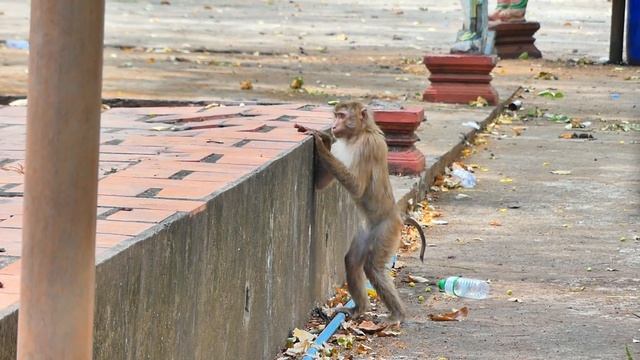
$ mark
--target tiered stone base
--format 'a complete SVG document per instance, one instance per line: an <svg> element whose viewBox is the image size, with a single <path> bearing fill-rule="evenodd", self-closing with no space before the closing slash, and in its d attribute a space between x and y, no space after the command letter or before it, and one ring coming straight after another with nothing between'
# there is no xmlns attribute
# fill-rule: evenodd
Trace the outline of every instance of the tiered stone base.
<svg viewBox="0 0 640 360"><path fill-rule="evenodd" d="M492 79L490 73L495 66L497 61L496 57L481 55L451 54L449 55L428 55L424 57L424 63L431 74L429 78L431 84L423 94L423 100L430 102L459 103L467 103L476 99L480 95L487 100L489 104L494 105L498 103L499 97L497 92L490 83Z"/></svg>
<svg viewBox="0 0 640 360"><path fill-rule="evenodd" d="M530 58L541 58L542 55L539 49L534 45L535 39L533 35L540 27L539 22L516 22L512 23L501 23L491 26L490 29L496 31L496 41L495 45L498 56L504 59L509 59L518 58L522 53L527 52Z"/></svg>
<svg viewBox="0 0 640 360"><path fill-rule="evenodd" d="M414 106L398 110L374 110L374 120L378 124L385 134L386 141L389 148L388 158L389 172L393 174L412 175L416 175L425 169L425 157L414 145L418 138L414 133L424 118L424 109L421 107Z"/></svg>

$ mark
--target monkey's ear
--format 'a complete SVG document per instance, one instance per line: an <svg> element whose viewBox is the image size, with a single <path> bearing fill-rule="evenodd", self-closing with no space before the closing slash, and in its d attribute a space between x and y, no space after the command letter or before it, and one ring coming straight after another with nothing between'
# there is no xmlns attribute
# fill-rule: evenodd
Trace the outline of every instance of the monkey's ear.
<svg viewBox="0 0 640 360"><path fill-rule="evenodd" d="M368 117L368 111L366 107L363 107L361 111L361 116L363 120L366 120Z"/></svg>

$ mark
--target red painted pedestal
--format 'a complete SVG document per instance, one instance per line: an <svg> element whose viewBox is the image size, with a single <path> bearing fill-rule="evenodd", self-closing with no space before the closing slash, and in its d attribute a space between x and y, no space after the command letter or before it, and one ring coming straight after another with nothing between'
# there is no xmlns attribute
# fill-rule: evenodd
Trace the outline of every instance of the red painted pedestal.
<svg viewBox="0 0 640 360"><path fill-rule="evenodd" d="M456 54L448 55L425 55L423 62L431 74L429 78L431 84L423 94L423 100L431 102L460 103L466 104L480 96L486 99L489 104L496 105L499 99L497 91L490 84L492 77L490 73L495 66L497 61L496 56Z"/></svg>
<svg viewBox="0 0 640 360"><path fill-rule="evenodd" d="M418 138L415 133L416 130L424 118L424 111L422 107L413 106L398 110L373 110L374 120L385 134L386 141L389 149L388 158L389 172L393 174L412 175L416 175L425 169L425 157L414 145Z"/></svg>
<svg viewBox="0 0 640 360"><path fill-rule="evenodd" d="M541 58L542 55L539 49L534 45L535 39L533 35L540 27L539 22L522 22L518 23L502 23L489 27L496 32L496 40L495 45L498 56L504 59L509 59L518 58L522 53L527 52L530 58Z"/></svg>

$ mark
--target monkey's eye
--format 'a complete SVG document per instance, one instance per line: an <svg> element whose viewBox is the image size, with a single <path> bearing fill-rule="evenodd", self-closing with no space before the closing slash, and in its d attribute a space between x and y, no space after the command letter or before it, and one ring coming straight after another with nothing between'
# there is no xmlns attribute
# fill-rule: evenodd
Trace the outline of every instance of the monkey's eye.
<svg viewBox="0 0 640 360"><path fill-rule="evenodd" d="M341 120L346 118L347 116L348 115L344 112L335 112L334 114L335 118L340 119L341 119Z"/></svg>

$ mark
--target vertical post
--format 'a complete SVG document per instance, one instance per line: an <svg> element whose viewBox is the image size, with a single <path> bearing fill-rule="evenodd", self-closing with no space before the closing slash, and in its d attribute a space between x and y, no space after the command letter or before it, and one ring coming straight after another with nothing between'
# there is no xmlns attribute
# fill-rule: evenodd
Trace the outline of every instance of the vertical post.
<svg viewBox="0 0 640 360"><path fill-rule="evenodd" d="M615 64L621 64L623 60L623 43L625 19L625 0L612 0L611 32L610 30L610 49L609 62Z"/></svg>
<svg viewBox="0 0 640 360"><path fill-rule="evenodd" d="M21 293L18 332L18 359L92 359L92 349L95 279L95 235L102 68L102 58L104 15L104 0L31 0L31 14L25 184Z"/></svg>

